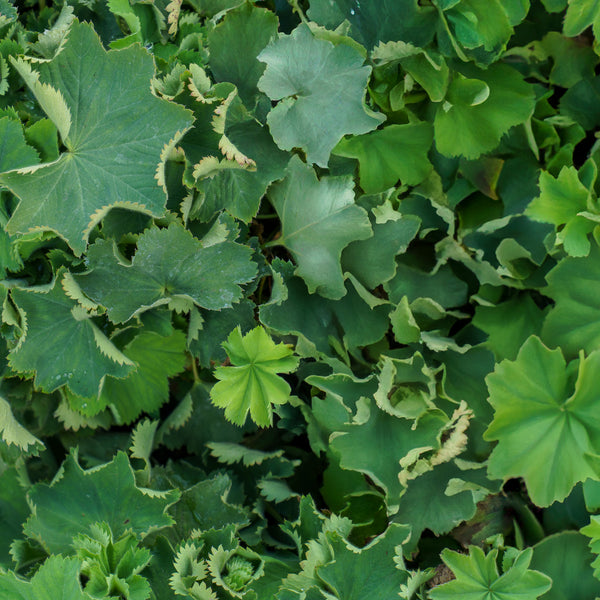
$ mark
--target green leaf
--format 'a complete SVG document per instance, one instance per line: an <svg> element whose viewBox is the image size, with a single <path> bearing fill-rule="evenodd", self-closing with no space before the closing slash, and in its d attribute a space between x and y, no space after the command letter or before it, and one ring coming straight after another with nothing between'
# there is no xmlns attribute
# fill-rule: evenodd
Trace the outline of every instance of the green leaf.
<svg viewBox="0 0 600 600"><path fill-rule="evenodd" d="M503 359L515 360L520 348L527 338L532 335L539 335L546 312L540 309L529 295L518 295L495 306L477 306L472 323L488 334L488 338L483 345L493 351L497 362Z"/></svg>
<svg viewBox="0 0 600 600"><path fill-rule="evenodd" d="M583 79L592 79L594 75L594 68L598 61L598 57L590 46L582 46L575 40L566 37L557 32L551 31L539 42L542 49L553 59L553 66L549 78L550 82L568 89Z"/></svg>
<svg viewBox="0 0 600 600"><path fill-rule="evenodd" d="M19 123L8 117L4 117L0 119L0 139L2 143L0 147L0 172L11 171L9 170L35 165L39 163L39 157L36 151L26 143L23 132L23 128Z"/></svg>
<svg viewBox="0 0 600 600"><path fill-rule="evenodd" d="M471 491L465 491L452 495L446 494L446 489L450 480L456 478L461 479L462 473L453 463L446 463L435 466L432 470L409 481L406 491L400 500L398 512L394 516L394 522L410 524L411 528L410 548L415 548L423 531L427 528L437 535L447 533L460 523L473 517L476 510L476 501Z"/></svg>
<svg viewBox="0 0 600 600"><path fill-rule="evenodd" d="M396 270L395 256L405 251L418 232L420 225L420 221L417 217L410 215L403 216L398 213L391 213L398 219L392 219L383 223L372 223L373 236L367 239L352 242L342 251L341 262L343 271L352 273L367 289L373 289L394 277Z"/></svg>
<svg viewBox="0 0 600 600"><path fill-rule="evenodd" d="M23 524L29 515L29 509L26 499L26 489L20 480L20 476L15 468L6 468L0 475L0 567L8 567L12 562L9 552L12 541L21 537Z"/></svg>
<svg viewBox="0 0 600 600"><path fill-rule="evenodd" d="M403 125L390 125L379 130L360 136L341 139L333 151L336 155L358 159L360 184L365 193L370 194L381 192L395 185L399 179L404 185L416 185L422 182L433 168L427 157L433 138L433 132L430 124L424 122Z"/></svg>
<svg viewBox="0 0 600 600"><path fill-rule="evenodd" d="M35 63L36 72L23 60L13 62L47 114L55 124L67 149L56 161L35 168L1 175L0 181L22 199L7 226L10 233L25 232L34 226L57 231L78 255L84 251L90 231L112 206L124 206L158 216L163 215L166 197L155 178L163 149L173 139L179 137L191 124L190 111L152 96L149 83L154 71L152 59L140 45L106 53L91 26L74 21L63 49L49 62ZM158 172L159 183L162 179L162 166Z"/></svg>
<svg viewBox="0 0 600 600"><path fill-rule="evenodd" d="M586 129L595 129L600 123L600 109L598 105L598 100L600 97L600 77L596 76L591 78L582 79L566 91L560 102L560 107L561 113L577 122Z"/></svg>
<svg viewBox="0 0 600 600"><path fill-rule="evenodd" d="M373 130L386 118L382 115L374 113L366 108L364 98L371 67L363 66L364 58L360 53L346 44L335 46L331 43L314 37L307 25L300 25L289 35L284 35L264 49L258 58L268 66L258 83L259 89L267 94L271 100L282 100L269 113L267 120L272 135L279 147L287 151L297 146L305 150L308 160L326 168L331 151L345 134L362 134ZM317 71L314 67L315 63L323 66ZM339 95L340 85L344 90L344 95ZM336 102L331 101L336 96Z"/></svg>
<svg viewBox="0 0 600 600"><path fill-rule="evenodd" d="M502 64L493 64L486 71L462 64L460 70L464 77L457 76L450 85L446 100L437 107L434 123L435 138L437 149L446 156L463 156L467 158L475 158L494 149L499 143L503 135L512 127L526 121L533 111L534 105L533 89L514 68Z"/></svg>
<svg viewBox="0 0 600 600"><path fill-rule="evenodd" d="M334 590L336 597L346 600L362 600L366 598L376 598L380 600L397 600L400 585L406 582L407 572L401 566L401 548L410 536L410 531L407 526L392 524L384 532L365 547L360 549L351 546L338 535L332 536L330 543L333 550L334 560L316 570L318 578L325 582L330 589Z"/></svg>
<svg viewBox="0 0 600 600"><path fill-rule="evenodd" d="M463 48L472 49L481 47L495 56L499 55L505 48L513 32L505 7L505 1L497 0L462 0L443 14L451 25L456 39Z"/></svg>
<svg viewBox="0 0 600 600"><path fill-rule="evenodd" d="M551 577L553 582L552 587L547 593L542 596L542 600L558 600L586 598L598 598L600 594L600 582L595 578L591 564L594 557L587 546L586 538L576 531L563 531L563 532L547 537L534 546L531 567Z"/></svg>
<svg viewBox="0 0 600 600"><path fill-rule="evenodd" d="M560 261L546 277L548 286L542 291L556 302L548 314L542 330L542 339L548 344L561 347L565 355L570 358L576 357L582 348L588 354L600 348L600 296L598 292L600 288L600 249L594 243L588 256L583 258L566 258Z"/></svg>
<svg viewBox="0 0 600 600"><path fill-rule="evenodd" d="M369 49L381 42L400 40L422 47L426 46L434 35L437 12L433 6L420 6L417 0L370 0L364 3L358 3L353 0L310 0L310 7L308 14L311 19L333 30L346 19L351 25L351 35Z"/></svg>
<svg viewBox="0 0 600 600"><path fill-rule="evenodd" d="M600 479L600 420L598 416L598 399L595 393L597 373L600 366L600 352L594 352L586 358L580 357L574 391L567 366L560 349L550 350L533 335L523 345L515 361L504 360L486 377L491 403L495 411L494 418L484 435L485 439L498 442L489 459L488 472L491 478L523 477L532 501L538 506L546 506L566 498L576 483L589 478Z"/></svg>
<svg viewBox="0 0 600 600"><path fill-rule="evenodd" d="M498 572L497 561L498 550L494 549L486 555L480 547L470 546L468 556L446 549L441 554L443 560L454 573L457 579L431 589L429 595L432 600L449 600L458 597L470 600L536 600L552 586L552 579L538 571L528 569L532 556L531 547L518 553L512 564L501 576Z"/></svg>
<svg viewBox="0 0 600 600"><path fill-rule="evenodd" d="M169 398L169 378L183 371L187 360L185 334L176 330L172 335L164 337L152 332L143 332L139 335L123 349L123 353L136 365L137 369L124 379L106 378L100 397L100 405L112 407L119 423L132 423L142 412L156 414L158 410Z"/></svg>
<svg viewBox="0 0 600 600"><path fill-rule="evenodd" d="M346 281L346 294L339 300L330 300L308 292L307 287L301 279L292 275L293 268L291 264L273 261L274 286L270 301L260 306L260 320L268 327L281 334L292 334L306 338L320 353L331 354L331 347L340 343L350 351L379 341L385 334L389 326L388 318L389 306L370 295L355 281Z"/></svg>
<svg viewBox="0 0 600 600"><path fill-rule="evenodd" d="M265 427L271 426L273 421L272 404L284 404L289 400L290 388L286 381L276 373L288 373L296 369L299 360L293 356L293 350L284 344L275 344L262 327L256 327L243 337L238 326L230 335L224 345L232 366L218 367L214 374L219 381L211 389L211 398L216 407L225 408L225 417L230 421L240 426L244 424L249 411L252 420L258 425Z"/></svg>
<svg viewBox="0 0 600 600"><path fill-rule="evenodd" d="M459 306L465 303L467 299L468 287L464 281L457 277L449 266L445 265L438 269L433 274L424 272L418 269L403 263L399 263L394 278L384 284L391 301L396 304L401 301L403 297L407 296L409 303L418 298L430 298L444 308L449 308Z"/></svg>
<svg viewBox="0 0 600 600"><path fill-rule="evenodd" d="M241 528L249 523L248 510L228 499L232 484L230 477L224 473L220 473L202 481L197 482L183 492L180 500L169 511L175 522L173 527L178 539L185 540L195 531L205 531L227 527Z"/></svg>
<svg viewBox="0 0 600 600"><path fill-rule="evenodd" d="M11 295L20 312L23 322L23 333L18 345L9 353L9 362L12 368L21 373L35 373L35 385L44 391L51 392L66 384L72 392L85 398L92 398L97 396L107 375L123 378L134 369L134 363L118 350L100 330L83 307L66 295L59 282L64 272L60 269L50 287L25 290L13 288Z"/></svg>
<svg viewBox="0 0 600 600"><path fill-rule="evenodd" d="M50 556L35 574L30 581L23 580L12 573L0 573L0 594L12 600L91 600L92 596L82 591L79 579L80 560L73 558L64 558L60 556Z"/></svg>
<svg viewBox="0 0 600 600"><path fill-rule="evenodd" d="M171 525L173 521L164 511L177 500L179 495L176 491L154 492L151 496L136 487L133 471L125 454L120 451L111 462L86 471L78 464L76 453L68 456L62 466L59 477L50 484L38 483L32 487L28 495L29 502L35 507L33 513L24 526L24 534L39 541L49 553L69 552L74 536L80 533L89 533L96 522L104 522L109 526L114 536L118 537L126 531L131 530L142 538L151 531Z"/></svg>
<svg viewBox="0 0 600 600"><path fill-rule="evenodd" d="M246 333L255 326L254 305L251 301L243 300L231 308L218 311L200 311L203 322L197 338L190 340L189 345L190 350L198 359L201 365L207 368L211 367L211 361L222 363L226 358L226 353L222 345L228 335L238 324L241 328L242 333Z"/></svg>
<svg viewBox="0 0 600 600"><path fill-rule="evenodd" d="M248 223L257 213L262 199L269 185L283 176L290 158L289 153L281 151L275 144L266 127L259 124L253 118L225 127L227 138L240 153L256 164L255 169L251 170L239 168L226 168L218 170L207 177L196 182L196 186L203 194L203 202L197 213L197 219L208 220L218 211L225 209L234 216Z"/></svg>
<svg viewBox="0 0 600 600"><path fill-rule="evenodd" d="M107 241L99 240L89 248L87 259L89 271L74 278L87 296L105 307L112 322L121 323L150 308L165 304L192 303L210 310L219 310L230 306L242 298L242 291L239 285L250 281L256 273L256 265L250 260L252 252L250 248L228 241L206 246L180 225L174 223L165 229L153 228L146 231L138 239L137 251L130 263L120 256L115 245ZM110 281L112 285L106 287L106 281Z"/></svg>
<svg viewBox="0 0 600 600"><path fill-rule="evenodd" d="M26 141L35 148L40 155L42 162L51 162L59 158L58 137L58 131L55 125L50 119L45 118L37 121L24 131Z"/></svg>
<svg viewBox="0 0 600 600"><path fill-rule="evenodd" d="M270 190L269 198L281 220L282 228L281 236L274 243L285 246L292 253L298 264L296 274L304 279L310 293L317 293L327 298L338 299L345 295L344 283L340 262L341 252L352 241L367 239L373 235L367 212L355 204L351 177L326 177L318 180L312 167L305 164L297 157L292 157L284 180L273 185Z"/></svg>
<svg viewBox="0 0 600 600"><path fill-rule="evenodd" d="M209 56L209 64L216 81L226 81L235 84L244 102L250 107L257 92L257 84L266 67L257 60L258 55L273 39L277 35L278 21L276 15L265 9L256 7L251 3L245 3L238 8L227 12L224 18L208 35Z"/></svg>
<svg viewBox="0 0 600 600"><path fill-rule="evenodd" d="M15 418L12 413L10 405L6 400L0 397L0 436L3 442L9 445L14 444L21 450L25 452L29 451L30 447L34 447L38 450L43 447L43 443L23 427Z"/></svg>
<svg viewBox="0 0 600 600"><path fill-rule="evenodd" d="M210 399L208 385L196 383L186 395L182 401L169 416L159 431L159 435L163 435L162 443L170 449L186 447L189 453L201 455L204 451L206 443L211 441L224 442L239 442L250 427L243 429L236 426L223 419L223 414L221 410L213 405Z"/></svg>
<svg viewBox="0 0 600 600"><path fill-rule="evenodd" d="M415 428L413 420L397 418L380 409L377 405L366 398L362 398L357 403L358 409L357 414L352 423L330 437L330 447L340 456L340 466L344 469L361 472L368 476L385 491L389 510L398 505L398 501L404 490L398 477L402 469L399 461L415 448L438 447L438 436L447 419L437 414L428 413L421 418ZM393 456L394 460L389 460L388 456Z"/></svg>
<svg viewBox="0 0 600 600"><path fill-rule="evenodd" d="M577 171L574 167L563 167L557 178L544 171L540 174L540 196L534 199L526 209L525 214L536 220L554 224L557 228L562 228L557 235L557 240L563 243L565 251L571 256L587 256L591 246L588 236L597 224L593 221L585 218L579 214L588 210L588 201L591 194L579 179Z"/></svg>

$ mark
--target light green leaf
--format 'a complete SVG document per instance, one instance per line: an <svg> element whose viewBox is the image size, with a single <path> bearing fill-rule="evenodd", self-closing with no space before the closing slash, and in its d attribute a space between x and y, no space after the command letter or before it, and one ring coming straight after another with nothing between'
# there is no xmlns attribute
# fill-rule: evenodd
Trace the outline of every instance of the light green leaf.
<svg viewBox="0 0 600 600"><path fill-rule="evenodd" d="M253 421L258 425L265 427L271 426L273 421L272 404L284 404L289 400L290 388L286 381L276 373L288 373L296 369L299 360L293 356L293 350L284 344L275 344L262 327L256 327L243 337L239 327L232 332L224 345L232 366L218 367L214 374L219 381L211 389L211 398L216 407L225 408L225 417L235 424L244 425L249 411Z"/></svg>
<svg viewBox="0 0 600 600"><path fill-rule="evenodd" d="M525 342L515 361L504 360L486 377L491 403L495 411L494 418L484 435L484 439L498 442L489 459L488 472L491 478L523 477L532 501L538 506L548 506L556 501L562 501L577 483L588 478L600 479L600 402L595 392L597 372L600 367L600 351L579 360L577 380L573 391L566 363L560 349L550 350L534 335Z"/></svg>
<svg viewBox="0 0 600 600"><path fill-rule="evenodd" d="M287 150L299 147L305 150L308 160L326 168L331 151L345 134L362 134L373 130L386 118L382 115L374 113L366 108L364 98L371 67L363 66L364 60L363 55L344 43L336 46L329 42L315 38L306 25L300 25L289 35L284 35L264 49L258 58L268 65L258 84L259 89L267 94L271 100L280 100L279 104L270 111L267 121L274 139L280 148ZM339 88L344 88L344 95L339 95ZM316 70L315 65L322 65Z"/></svg>
<svg viewBox="0 0 600 600"><path fill-rule="evenodd" d="M517 295L495 306L477 306L472 323L489 335L483 345L493 351L497 362L506 358L511 360L515 359L520 348L526 339L531 335L539 335L546 312L540 309L529 295Z"/></svg>
<svg viewBox="0 0 600 600"><path fill-rule="evenodd" d="M187 360L185 334L176 330L172 335L164 337L152 332L143 332L139 335L123 349L123 353L136 365L137 369L124 379L106 378L100 397L100 405L112 407L119 423L131 423L143 412L156 415L158 409L169 399L169 377L173 377L183 370Z"/></svg>
<svg viewBox="0 0 600 600"><path fill-rule="evenodd" d="M377 66L399 63L404 70L425 90L433 102L439 102L443 100L446 92L449 80L449 68L444 57L434 50L428 49L424 50L402 41L377 44L370 56Z"/></svg>
<svg viewBox="0 0 600 600"><path fill-rule="evenodd" d="M513 563L501 576L498 572L497 561L498 549L493 549L486 556L481 548L474 546L470 546L468 556L447 549L443 550L441 557L448 567L454 572L456 579L430 590L429 595L432 600L450 600L459 597L464 600L536 600L552 586L552 579L538 571L528 569L532 556L531 547L518 553Z"/></svg>
<svg viewBox="0 0 600 600"><path fill-rule="evenodd" d="M597 580L600 576L600 557L598 556L600 553L600 516L595 515L591 515L589 524L581 529L580 532L590 538L589 546L596 557L591 566L594 568L594 575ZM600 586L600 581L598 585Z"/></svg>
<svg viewBox="0 0 600 600"><path fill-rule="evenodd" d="M379 130L360 136L354 136L342 139L332 152L336 155L358 159L360 184L365 193L370 194L381 192L395 185L399 179L405 185L416 185L422 182L433 168L427 157L433 138L431 124L424 122L404 125L390 125Z"/></svg>
<svg viewBox="0 0 600 600"><path fill-rule="evenodd" d="M505 48L513 32L504 4L503 0L462 0L445 13L445 17L451 25L457 41L464 48L469 49L482 48L496 56Z"/></svg>
<svg viewBox="0 0 600 600"><path fill-rule="evenodd" d="M74 276L83 292L96 302L106 307L110 319L117 323L125 322L135 315L156 306L182 301L192 303L210 310L219 310L230 306L241 299L242 291L239 284L248 283L256 274L256 265L250 259L252 252L250 248L226 241L206 247L179 224L174 223L165 229L152 228L146 231L138 239L137 251L130 263L123 258L113 244L99 239L89 250L87 256L89 272ZM105 281L112 281L108 288Z"/></svg>
<svg viewBox="0 0 600 600"><path fill-rule="evenodd" d="M73 21L63 49L49 62L35 63L36 72L24 60L15 64L47 114L57 126L67 150L55 161L35 168L1 175L0 181L15 193L21 200L8 225L9 233L25 232L35 227L54 230L64 237L75 252L80 255L85 249L89 233L112 206L124 206L158 216L163 215L166 197L155 177L163 149L170 141L179 137L191 125L191 112L153 96L149 84L155 70L151 56L141 46L133 46L121 51L106 52L91 26ZM163 185L162 166L158 170L158 182Z"/></svg>
<svg viewBox="0 0 600 600"><path fill-rule="evenodd" d="M533 111L534 105L533 89L514 68L502 64L495 64L484 70L465 65L460 66L462 77L455 78L451 84L445 101L438 106L434 122L435 139L438 150L446 156L463 156L467 158L476 158L486 152L493 150L499 143L502 137L510 128L527 120ZM475 85L467 83L474 80L482 82Z"/></svg>
<svg viewBox="0 0 600 600"><path fill-rule="evenodd" d="M534 546L531 567L551 577L553 581L552 588L542 596L542 600L564 600L600 597L600 582L595 578L591 564L593 559L593 555L587 546L585 537L576 531L564 531L557 534L549 536Z"/></svg>
<svg viewBox="0 0 600 600"><path fill-rule="evenodd" d="M576 37L592 24L594 28L594 33L596 36L600 22L600 0L569 0L566 14L564 20L563 31L566 36L571 37Z"/></svg>
<svg viewBox="0 0 600 600"><path fill-rule="evenodd" d="M216 81L226 81L235 84L239 91L241 97L248 106L252 107L254 97L257 93L257 84L266 66L257 60L257 56L277 34L278 22L276 15L267 9L255 7L252 3L246 2L236 9L227 12L224 18L210 33L208 37L209 57L209 64Z"/></svg>
<svg viewBox="0 0 600 600"><path fill-rule="evenodd" d="M579 214L588 210L590 193L579 179L577 171L574 167L564 166L556 179L546 171L541 172L539 184L540 188L540 195L531 202L525 211L526 215L536 220L553 224L558 228L565 227L558 231L557 238L564 246L565 251L571 256L587 256L591 247L588 236L597 224Z"/></svg>
<svg viewBox="0 0 600 600"><path fill-rule="evenodd" d="M30 581L25 580L12 573L0 573L0 596L13 600L93 600L90 595L82 591L79 579L79 572L81 563L78 559L59 556L50 556L35 574Z"/></svg>
<svg viewBox="0 0 600 600"><path fill-rule="evenodd" d="M133 471L125 454L120 451L111 462L86 471L78 463L76 454L69 455L63 464L59 476L51 484L37 483L28 494L29 502L36 508L24 527L25 534L39 541L49 553L69 552L74 536L80 533L89 533L96 522L104 522L109 526L114 536L118 537L129 529L142 538L151 531L172 525L173 521L164 511L178 499L178 491L156 492L151 496L136 487Z"/></svg>
<svg viewBox="0 0 600 600"><path fill-rule="evenodd" d="M51 286L44 289L12 289L11 295L21 314L23 321L23 333L19 343L9 354L9 364L19 373L35 373L35 385L46 392L51 392L66 384L76 394L85 398L97 397L106 375L122 378L135 369L134 363L118 350L100 330L83 307L66 295L59 282L64 272L60 270Z"/></svg>
<svg viewBox="0 0 600 600"><path fill-rule="evenodd" d="M294 156L289 165L286 179L271 186L269 198L282 222L282 234L274 243L285 246L292 253L298 264L296 274L304 279L310 293L317 293L327 298L338 299L345 295L344 283L340 262L341 252L352 241L367 239L373 235L367 212L355 204L352 180L348 177L328 177L318 180L313 169Z"/></svg>
<svg viewBox="0 0 600 600"><path fill-rule="evenodd" d="M566 357L573 358L582 350L589 354L600 347L600 249L594 243L588 256L581 258L568 257L560 261L546 277L548 285L542 292L555 301L555 306L550 309L542 330L542 339L549 345L561 347Z"/></svg>

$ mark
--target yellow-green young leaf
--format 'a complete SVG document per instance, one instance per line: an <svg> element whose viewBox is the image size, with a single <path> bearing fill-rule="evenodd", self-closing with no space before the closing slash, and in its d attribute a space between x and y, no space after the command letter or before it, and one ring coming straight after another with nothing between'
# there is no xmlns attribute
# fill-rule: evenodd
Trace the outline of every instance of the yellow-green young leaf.
<svg viewBox="0 0 600 600"><path fill-rule="evenodd" d="M262 327L257 327L243 336L238 326L230 335L223 345L233 366L221 366L216 369L214 375L219 381L211 389L211 398L216 407L225 408L225 418L240 426L244 424L249 411L252 420L258 425L266 427L272 425L272 404L285 404L290 396L290 388L286 381L276 374L281 373L289 373L295 370L299 360L293 356L293 350L285 344L276 344Z"/></svg>
<svg viewBox="0 0 600 600"><path fill-rule="evenodd" d="M579 214L588 210L588 201L590 193L578 178L577 170L573 167L563 167L557 178L544 171L539 177L540 195L531 202L526 210L525 214L536 220L553 224L557 227L564 226L557 236L558 240L562 243L567 254L578 257L588 255L591 245L587 235L596 227L597 223L584 217Z"/></svg>
<svg viewBox="0 0 600 600"><path fill-rule="evenodd" d="M427 157L433 141L433 132L431 124L424 122L399 125L395 124L367 134L342 139L333 151L336 155L358 159L360 183L364 191L369 195L384 191L393 186L400 180L402 184L416 185L423 181L433 168Z"/></svg>
<svg viewBox="0 0 600 600"><path fill-rule="evenodd" d="M475 158L494 149L499 143L503 135L512 127L527 120L534 108L534 95L532 86L526 82L517 70L504 64L494 64L485 70L469 65L460 65L461 74L457 75L450 85L445 101L438 105L434 123L434 138L438 151L446 156L463 156L467 158Z"/></svg>
<svg viewBox="0 0 600 600"><path fill-rule="evenodd" d="M589 524L581 529L580 532L590 538L589 545L592 551L596 556L592 564L594 571L595 578L600 578L600 555L600 516L596 515L591 515Z"/></svg>
<svg viewBox="0 0 600 600"><path fill-rule="evenodd" d="M552 581L548 576L540 572L528 569L532 556L532 549L530 548L518 553L511 565L501 576L498 571L497 562L498 549L494 549L486 556L480 547L470 546L468 556L446 549L442 553L442 558L448 567L454 572L456 579L440 586L433 588L429 593L431 600L453 600L460 598L467 600L535 600L550 589Z"/></svg>

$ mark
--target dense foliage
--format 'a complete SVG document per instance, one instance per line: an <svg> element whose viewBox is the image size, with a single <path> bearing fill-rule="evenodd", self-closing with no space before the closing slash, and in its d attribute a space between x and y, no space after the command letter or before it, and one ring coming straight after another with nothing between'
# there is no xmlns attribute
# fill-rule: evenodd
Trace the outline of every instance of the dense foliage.
<svg viewBox="0 0 600 600"><path fill-rule="evenodd" d="M600 4L593 0L138 0L0 1L0 295L0 597L12 600L168 599L221 600L460 600L589 600L600 597L600 148Z"/></svg>

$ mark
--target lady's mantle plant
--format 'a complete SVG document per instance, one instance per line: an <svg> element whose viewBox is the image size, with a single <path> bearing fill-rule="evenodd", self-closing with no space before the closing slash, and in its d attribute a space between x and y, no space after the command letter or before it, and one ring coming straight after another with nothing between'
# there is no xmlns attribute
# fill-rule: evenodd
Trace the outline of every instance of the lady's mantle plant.
<svg viewBox="0 0 600 600"><path fill-rule="evenodd" d="M600 505L600 400L598 396L600 297L598 45L600 10L592 0L79 0L0 2L0 597L30 599L360 600L594 598L600 595L597 522Z"/></svg>

